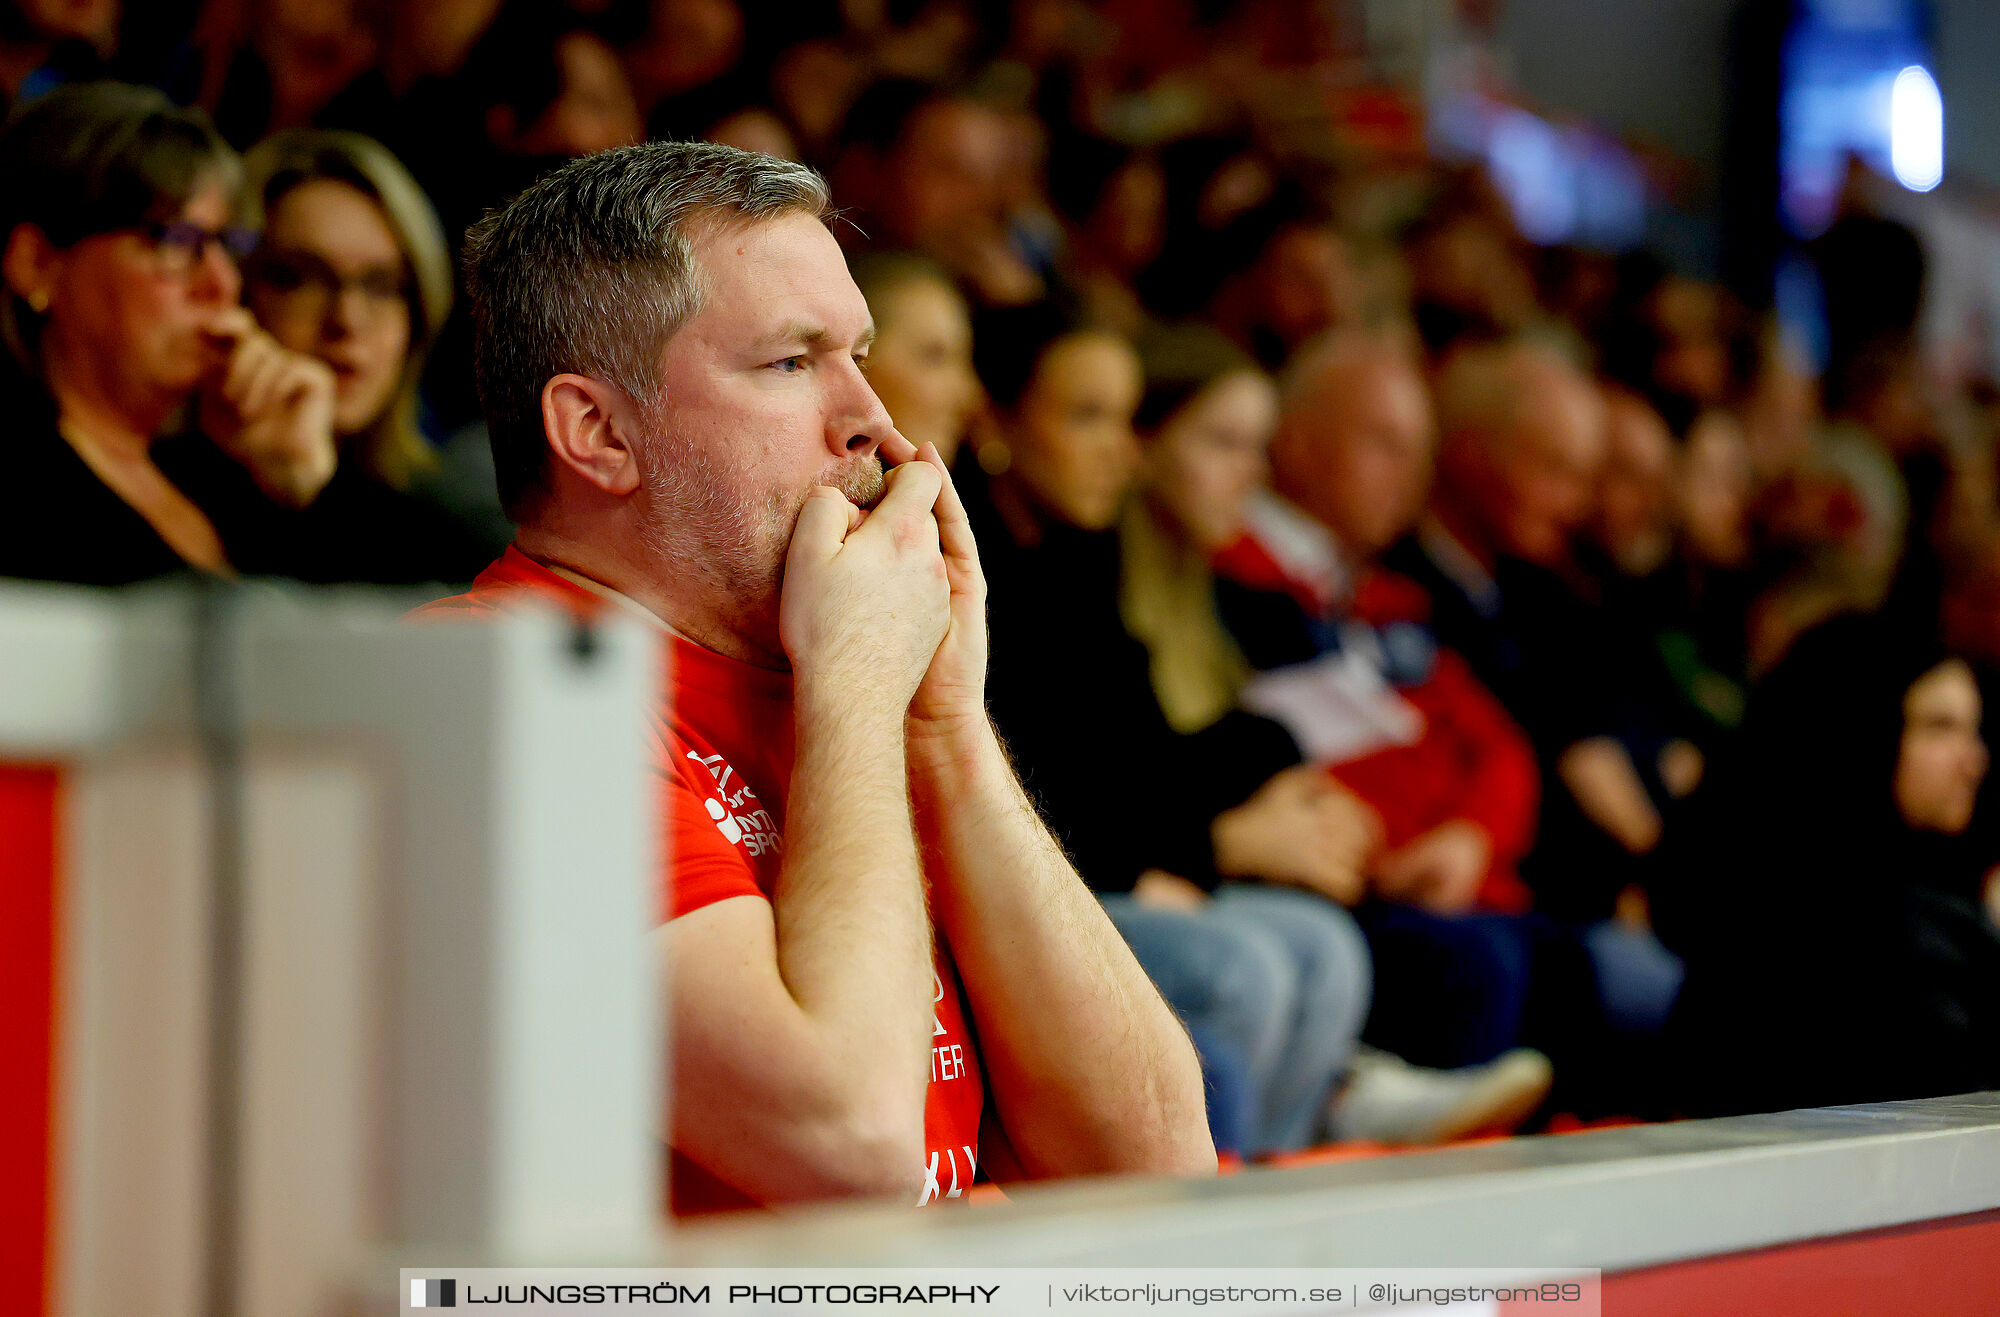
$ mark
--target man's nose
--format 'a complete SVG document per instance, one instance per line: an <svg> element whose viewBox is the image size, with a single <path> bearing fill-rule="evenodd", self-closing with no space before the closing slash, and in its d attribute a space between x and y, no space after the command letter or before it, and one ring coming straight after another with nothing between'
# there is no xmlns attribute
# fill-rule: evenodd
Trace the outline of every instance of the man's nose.
<svg viewBox="0 0 2000 1317"><path fill-rule="evenodd" d="M837 397L831 400L826 438L829 449L837 457L854 457L872 455L895 429L890 416L857 365L851 361L837 368L838 374Z"/></svg>

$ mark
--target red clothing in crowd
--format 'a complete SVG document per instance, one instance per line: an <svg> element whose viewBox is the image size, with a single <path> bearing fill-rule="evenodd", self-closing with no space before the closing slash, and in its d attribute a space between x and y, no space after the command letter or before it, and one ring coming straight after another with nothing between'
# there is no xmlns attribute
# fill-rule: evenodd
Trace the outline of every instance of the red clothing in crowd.
<svg viewBox="0 0 2000 1317"><path fill-rule="evenodd" d="M1424 734L1412 745L1393 745L1326 766L1327 771L1375 809L1383 823L1385 844L1393 849L1456 817L1481 825L1492 840L1493 859L1475 900L1480 910L1519 914L1532 902L1516 866L1532 845L1538 814L1540 772L1526 736L1458 654L1439 647L1429 675L1420 683L1398 686L1395 692L1424 716ZM1362 572L1341 609L1333 566L1300 562L1296 547L1280 553L1248 530L1215 561L1218 575L1251 588L1289 595L1313 617L1335 616L1375 626L1428 621L1428 599L1415 583L1375 567Z"/></svg>
<svg viewBox="0 0 2000 1317"><path fill-rule="evenodd" d="M770 900L782 868L783 808L790 786L794 731L791 674L751 667L669 633L663 696L649 729L658 784L658 819L667 867L657 896L663 922L735 896ZM985 1091L964 1003L942 935L937 938L933 1054L925 1117L926 1183L920 1205L962 1196L972 1187ZM607 600L512 548L477 577L468 593L428 604L416 614L426 619L492 615L527 598L543 598L585 614L604 609ZM755 1202L675 1149L671 1174L673 1212L685 1214L754 1206Z"/></svg>

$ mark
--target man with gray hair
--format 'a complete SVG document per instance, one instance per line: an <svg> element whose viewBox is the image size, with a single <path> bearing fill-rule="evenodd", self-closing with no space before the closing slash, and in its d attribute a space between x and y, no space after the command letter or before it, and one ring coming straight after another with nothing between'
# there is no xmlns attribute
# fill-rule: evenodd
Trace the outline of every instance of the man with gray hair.
<svg viewBox="0 0 2000 1317"><path fill-rule="evenodd" d="M1197 1062L1185 1035L1027 802L985 713L985 583L961 503L933 447L919 452L899 435L862 374L873 325L829 228L826 185L805 167L712 144L656 143L588 156L544 178L474 230L469 250L478 367L502 494L520 529L513 547L463 595L426 611L485 613L535 595L632 611L662 628L674 672L658 721L661 822L672 855L658 933L672 1034L673 1208L682 1212L860 1194L899 1195L921 1204L964 1194L981 1168L994 1177L1214 1170Z"/></svg>
<svg viewBox="0 0 2000 1317"><path fill-rule="evenodd" d="M1661 818L1648 794L1661 769L1633 751L1645 726L1632 695L1639 683L1630 647L1579 589L1572 541L1591 519L1607 445L1608 413L1601 388L1559 352L1530 339L1517 339L1458 349L1445 363L1434 384L1440 441L1435 482L1426 519L1385 560L1387 566L1422 585L1438 640L1463 656L1534 742L1545 790L1534 850L1521 865L1538 910L1584 933L1607 1022L1640 1051L1664 1024L1680 982L1680 963L1649 934L1612 915L1622 889L1646 875L1641 859L1660 840ZM1628 1081L1638 1090L1616 1095L1623 1111L1644 1100L1643 1081L1607 1068L1604 1091Z"/></svg>

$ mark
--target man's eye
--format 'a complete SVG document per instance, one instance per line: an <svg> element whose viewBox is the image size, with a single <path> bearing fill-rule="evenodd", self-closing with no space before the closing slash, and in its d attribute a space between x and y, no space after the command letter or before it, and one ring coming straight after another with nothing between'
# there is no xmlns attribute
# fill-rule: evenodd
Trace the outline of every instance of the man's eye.
<svg viewBox="0 0 2000 1317"><path fill-rule="evenodd" d="M770 363L771 368L782 373L796 373L806 367L806 358L801 355L784 358Z"/></svg>
<svg viewBox="0 0 2000 1317"><path fill-rule="evenodd" d="M870 361L869 355L865 354L856 354L852 358L857 368L864 373L868 372Z"/></svg>

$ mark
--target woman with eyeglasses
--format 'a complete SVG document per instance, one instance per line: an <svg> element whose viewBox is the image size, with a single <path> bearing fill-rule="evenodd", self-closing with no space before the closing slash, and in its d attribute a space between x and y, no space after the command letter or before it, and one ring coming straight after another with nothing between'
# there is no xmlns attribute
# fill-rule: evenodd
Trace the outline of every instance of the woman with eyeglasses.
<svg viewBox="0 0 2000 1317"><path fill-rule="evenodd" d="M234 224L241 164L200 112L178 109L157 91L109 82L60 88L17 113L0 132L0 345L0 441L11 497L0 517L0 575L89 584L122 584L191 569L218 575L287 571L293 510L310 503L333 473L334 376L323 363L283 348L240 306L238 261L255 239Z"/></svg>
<svg viewBox="0 0 2000 1317"><path fill-rule="evenodd" d="M388 150L369 137L349 132L301 129L281 132L256 145L246 156L246 216L261 224L262 242L245 266L245 299L259 321L285 347L323 361L335 374L333 418L340 458L333 479L304 517L301 574L309 579L403 583L470 580L505 544L489 544L444 508L437 453L418 427L418 383L426 354L450 308L452 285L449 256L438 218L418 184Z"/></svg>

